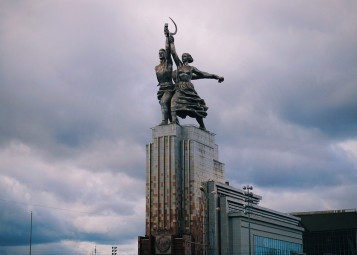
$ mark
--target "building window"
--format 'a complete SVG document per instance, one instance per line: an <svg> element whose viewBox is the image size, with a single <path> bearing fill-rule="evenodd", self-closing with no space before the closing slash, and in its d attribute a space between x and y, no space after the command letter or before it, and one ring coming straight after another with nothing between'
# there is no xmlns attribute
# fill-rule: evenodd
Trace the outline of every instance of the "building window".
<svg viewBox="0 0 357 255"><path fill-rule="evenodd" d="M344 255L355 254L356 246L356 234L355 230L335 230L331 231L311 232L304 233L303 237L304 247L304 252L310 255L327 254L333 254Z"/></svg>
<svg viewBox="0 0 357 255"><path fill-rule="evenodd" d="M274 239L258 236L254 236L254 255L290 255L295 253L299 254L302 253L302 244L295 243Z"/></svg>

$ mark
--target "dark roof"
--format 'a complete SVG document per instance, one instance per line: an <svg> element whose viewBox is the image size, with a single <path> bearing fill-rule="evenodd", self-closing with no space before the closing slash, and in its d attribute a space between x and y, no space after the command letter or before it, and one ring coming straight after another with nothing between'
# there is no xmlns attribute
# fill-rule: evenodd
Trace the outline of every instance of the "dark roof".
<svg viewBox="0 0 357 255"><path fill-rule="evenodd" d="M312 232L318 231L337 230L357 229L357 212L354 208L354 210L340 210L330 211L310 212L290 213L293 215L301 218L301 224L305 229L305 231Z"/></svg>

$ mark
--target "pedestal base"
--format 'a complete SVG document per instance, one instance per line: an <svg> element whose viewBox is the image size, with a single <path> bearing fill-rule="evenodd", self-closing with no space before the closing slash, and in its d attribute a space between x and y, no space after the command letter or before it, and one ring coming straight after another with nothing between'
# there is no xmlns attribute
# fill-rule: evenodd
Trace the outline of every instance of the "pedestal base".
<svg viewBox="0 0 357 255"><path fill-rule="evenodd" d="M155 237L154 236L146 237L138 237L138 255L187 255L197 254L198 255L203 254L202 245L198 243L192 242L192 237L189 235L185 235L181 237L177 236L164 235Z"/></svg>

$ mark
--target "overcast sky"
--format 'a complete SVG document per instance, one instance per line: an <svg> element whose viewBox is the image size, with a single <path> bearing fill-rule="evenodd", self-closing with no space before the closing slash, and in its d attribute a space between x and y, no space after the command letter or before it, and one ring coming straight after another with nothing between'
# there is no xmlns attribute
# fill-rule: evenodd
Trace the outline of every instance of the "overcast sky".
<svg viewBox="0 0 357 255"><path fill-rule="evenodd" d="M247 184L254 185L254 192L264 197L260 205L282 212L328 210L357 208L357 2L352 0L257 1L253 0L198 1L46 0L0 0L0 254L9 255L29 254L30 212L33 212L32 254L90 254L96 245L98 254L110 254L112 245L118 246L119 254L137 254L137 236L145 234L145 145L151 142L151 129L161 121L161 110L155 94L158 90L154 67L159 63L158 50L164 47L163 27L166 22L173 31L170 16L179 25L175 41L177 53L190 52L195 61L191 64L201 70L224 76L226 81L219 83L215 80L194 81L195 88L210 108L205 122L208 130L215 133L221 162L225 163L226 177L232 185L239 188ZM185 119L183 124L196 124L195 119Z"/></svg>

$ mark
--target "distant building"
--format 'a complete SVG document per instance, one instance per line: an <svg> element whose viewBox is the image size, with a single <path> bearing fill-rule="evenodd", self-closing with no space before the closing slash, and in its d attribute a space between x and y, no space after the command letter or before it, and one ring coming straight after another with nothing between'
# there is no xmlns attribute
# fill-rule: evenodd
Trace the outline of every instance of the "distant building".
<svg viewBox="0 0 357 255"><path fill-rule="evenodd" d="M301 226L305 228L305 231L303 235L304 248L304 252L309 255L357 255L357 213L356 209L348 209L344 210L325 211L309 212L305 212L291 213L301 218Z"/></svg>
<svg viewBox="0 0 357 255"><path fill-rule="evenodd" d="M258 206L262 197L231 186L225 181L224 170L224 164L219 161L218 150L213 133L199 129L194 126L165 125L153 127L152 135L152 142L146 146L146 228L145 236L138 237L138 254L210 255L283 255L302 254L302 236L303 228L299 226L299 218L294 216L278 212Z"/></svg>

